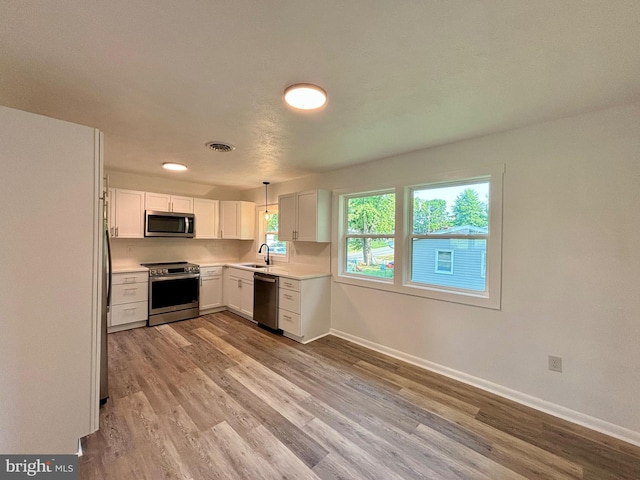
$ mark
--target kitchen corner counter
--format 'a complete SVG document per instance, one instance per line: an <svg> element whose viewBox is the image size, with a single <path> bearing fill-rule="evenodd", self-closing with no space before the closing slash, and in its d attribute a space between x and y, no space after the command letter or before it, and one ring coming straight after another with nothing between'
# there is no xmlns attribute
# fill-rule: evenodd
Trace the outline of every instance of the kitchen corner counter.
<svg viewBox="0 0 640 480"><path fill-rule="evenodd" d="M280 264L261 268L257 268L241 263L229 263L225 265L227 266L255 272L263 272L267 274L298 280L302 280L325 277L331 276L331 272L322 272L316 268L296 265L284 265Z"/></svg>

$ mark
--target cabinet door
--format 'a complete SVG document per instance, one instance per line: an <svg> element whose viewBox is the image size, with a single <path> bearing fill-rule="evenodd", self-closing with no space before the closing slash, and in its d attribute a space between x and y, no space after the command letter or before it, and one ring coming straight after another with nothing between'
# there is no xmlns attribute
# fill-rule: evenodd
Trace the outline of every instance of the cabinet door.
<svg viewBox="0 0 640 480"><path fill-rule="evenodd" d="M195 239L211 239L218 238L218 200L211 200L195 198L193 206L194 207L195 223Z"/></svg>
<svg viewBox="0 0 640 480"><path fill-rule="evenodd" d="M245 280L241 280L240 296L240 300L241 312L246 315L250 318L253 318L254 285L253 282Z"/></svg>
<svg viewBox="0 0 640 480"><path fill-rule="evenodd" d="M238 232L238 210L239 206L237 201L222 201L220 207L220 220L221 238L228 239L236 239L239 237Z"/></svg>
<svg viewBox="0 0 640 480"><path fill-rule="evenodd" d="M279 224L278 237L279 241L294 241L293 233L296 228L296 201L297 195L295 193L291 194L278 196L278 220Z"/></svg>
<svg viewBox="0 0 640 480"><path fill-rule="evenodd" d="M251 202L240 201L238 207L238 238L245 240L255 240L255 203Z"/></svg>
<svg viewBox="0 0 640 480"><path fill-rule="evenodd" d="M317 233L317 195L316 191L300 192L297 197L297 213L296 217L297 221L297 229L296 240L301 241L316 241Z"/></svg>
<svg viewBox="0 0 640 480"><path fill-rule="evenodd" d="M168 194L145 192L145 198L144 209L146 210L153 211L170 212L170 195Z"/></svg>
<svg viewBox="0 0 640 480"><path fill-rule="evenodd" d="M201 275L200 298L200 310L205 310L211 308L222 306L222 276L218 275L219 276L203 277Z"/></svg>
<svg viewBox="0 0 640 480"><path fill-rule="evenodd" d="M194 198L190 197L176 196L171 196L170 202L171 204L171 209L170 211L178 213L194 213Z"/></svg>
<svg viewBox="0 0 640 480"><path fill-rule="evenodd" d="M241 279L228 275L225 275L224 292L224 301L226 305L230 308L240 311L240 285Z"/></svg>
<svg viewBox="0 0 640 480"><path fill-rule="evenodd" d="M115 206L116 212L115 216L116 238L143 238L144 234L144 192L120 189L116 189L116 199Z"/></svg>

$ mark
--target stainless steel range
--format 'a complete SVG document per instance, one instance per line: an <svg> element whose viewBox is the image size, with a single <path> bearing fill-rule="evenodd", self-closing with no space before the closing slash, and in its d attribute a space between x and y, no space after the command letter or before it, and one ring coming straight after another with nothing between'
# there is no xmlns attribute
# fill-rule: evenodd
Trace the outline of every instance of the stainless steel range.
<svg viewBox="0 0 640 480"><path fill-rule="evenodd" d="M146 263L141 265L149 269L149 316L148 325L152 326L197 317L199 313L199 266L186 262L171 262L169 263Z"/></svg>

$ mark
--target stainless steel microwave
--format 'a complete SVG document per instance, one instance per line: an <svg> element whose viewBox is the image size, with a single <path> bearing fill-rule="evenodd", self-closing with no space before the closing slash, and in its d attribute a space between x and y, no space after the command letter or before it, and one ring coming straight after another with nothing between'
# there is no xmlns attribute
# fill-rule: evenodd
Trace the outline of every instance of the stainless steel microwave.
<svg viewBox="0 0 640 480"><path fill-rule="evenodd" d="M145 237L172 237L193 238L195 231L195 218L193 214L185 213L166 212L154 211L145 211Z"/></svg>

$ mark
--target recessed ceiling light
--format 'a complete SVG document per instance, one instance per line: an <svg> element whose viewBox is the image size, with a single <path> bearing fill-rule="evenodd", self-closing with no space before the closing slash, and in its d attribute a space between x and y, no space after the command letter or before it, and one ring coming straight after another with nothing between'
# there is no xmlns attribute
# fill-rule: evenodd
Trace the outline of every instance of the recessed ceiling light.
<svg viewBox="0 0 640 480"><path fill-rule="evenodd" d="M287 104L297 109L306 110L312 110L317 109L325 105L327 100L327 95L325 90L318 86L311 84L295 84L286 88L284 92L284 99Z"/></svg>
<svg viewBox="0 0 640 480"><path fill-rule="evenodd" d="M216 152L225 153L233 151L236 147L230 144L222 142L214 141L205 144L208 148Z"/></svg>
<svg viewBox="0 0 640 480"><path fill-rule="evenodd" d="M164 169L175 171L183 171L187 170L187 166L183 164L176 163L170 162L166 162L162 165Z"/></svg>

